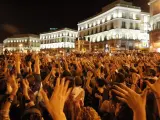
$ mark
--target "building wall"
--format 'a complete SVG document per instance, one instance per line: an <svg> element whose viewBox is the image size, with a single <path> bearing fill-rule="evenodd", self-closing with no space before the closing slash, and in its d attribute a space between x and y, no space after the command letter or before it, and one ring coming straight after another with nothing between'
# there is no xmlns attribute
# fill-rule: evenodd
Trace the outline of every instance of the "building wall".
<svg viewBox="0 0 160 120"><path fill-rule="evenodd" d="M19 38L8 38L3 41L4 45L4 49L8 49L6 50L11 51L24 50L22 51L27 50L36 51L40 51L40 42L39 38L33 37L23 37Z"/></svg>
<svg viewBox="0 0 160 120"><path fill-rule="evenodd" d="M151 25L152 31L150 33L150 43L151 47L150 47L151 49L149 50L154 51L160 52L160 0L150 0L150 4L149 2L150 7L151 21Z"/></svg>
<svg viewBox="0 0 160 120"><path fill-rule="evenodd" d="M41 45L41 49L57 48L75 48L75 41L77 37L77 32L75 31L64 29L62 30L61 30L49 33L41 34L40 35Z"/></svg>
<svg viewBox="0 0 160 120"><path fill-rule="evenodd" d="M78 32L79 40L81 40L85 39L86 41L95 42L105 41L109 40L118 39L127 40L125 39L132 40L138 40L143 41L141 40L148 42L149 38L149 36L148 32L150 29L150 25L149 23L150 19L150 15L147 13L142 13L140 9L141 8L139 8L132 6L132 8L126 7L128 6L123 7L120 5L118 5L113 8L92 18L84 21L78 24ZM148 47L148 44L147 46L144 47Z"/></svg>
<svg viewBox="0 0 160 120"><path fill-rule="evenodd" d="M0 54L3 54L3 44L0 44Z"/></svg>

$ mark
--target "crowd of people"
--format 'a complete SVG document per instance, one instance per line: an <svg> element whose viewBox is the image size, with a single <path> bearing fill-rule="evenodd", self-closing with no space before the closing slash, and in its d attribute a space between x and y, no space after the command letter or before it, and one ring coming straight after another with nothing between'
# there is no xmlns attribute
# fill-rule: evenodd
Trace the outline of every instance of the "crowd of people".
<svg viewBox="0 0 160 120"><path fill-rule="evenodd" d="M127 52L103 53L72 53L65 55L55 55L52 53L29 53L25 54L15 53L11 55L7 55L1 56L0 63L0 120L160 120L160 53L152 53L146 52L146 53L134 51L129 51Z"/></svg>

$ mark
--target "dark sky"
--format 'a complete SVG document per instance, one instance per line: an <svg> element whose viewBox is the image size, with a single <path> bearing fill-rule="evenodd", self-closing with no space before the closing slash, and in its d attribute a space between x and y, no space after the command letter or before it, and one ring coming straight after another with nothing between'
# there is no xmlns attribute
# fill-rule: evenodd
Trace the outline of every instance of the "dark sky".
<svg viewBox="0 0 160 120"><path fill-rule="evenodd" d="M61 28L68 27L70 28L77 29L77 24L78 22L94 15L100 11L102 7L116 0L51 0L22 0L16 1L18 0L11 0L9 1L5 0L2 2L3 0L0 0L1 1L0 8L0 42L2 42L5 38L10 36L16 33L29 33L38 34L40 33L49 31L49 28L54 28L52 27ZM144 11L148 11L148 6L147 4L148 0L125 0L128 1L133 1L133 3L137 6L141 6Z"/></svg>

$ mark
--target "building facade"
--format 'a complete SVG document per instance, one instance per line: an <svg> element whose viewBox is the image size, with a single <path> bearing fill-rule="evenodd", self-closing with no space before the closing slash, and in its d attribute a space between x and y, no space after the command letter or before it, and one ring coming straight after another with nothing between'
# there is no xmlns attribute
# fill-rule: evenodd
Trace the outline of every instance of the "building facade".
<svg viewBox="0 0 160 120"><path fill-rule="evenodd" d="M18 51L23 52L27 52L29 49L29 51L33 51L37 52L40 51L40 41L39 36L32 34L22 34L18 35L15 35L11 37L4 40L3 43L4 47L4 51L6 50L11 52Z"/></svg>
<svg viewBox="0 0 160 120"><path fill-rule="evenodd" d="M75 47L75 41L77 37L77 31L72 29L67 28L63 28L63 29L58 30L46 33L40 34L41 46L40 46L42 50L51 49L74 49Z"/></svg>
<svg viewBox="0 0 160 120"><path fill-rule="evenodd" d="M150 45L151 51L155 51L160 52L160 0L150 0L149 4L150 8L151 19L151 23L152 31L150 33L150 43L151 43Z"/></svg>
<svg viewBox="0 0 160 120"><path fill-rule="evenodd" d="M3 53L3 45L4 44L0 43L0 55L4 54Z"/></svg>
<svg viewBox="0 0 160 120"><path fill-rule="evenodd" d="M102 12L88 19L78 23L78 40L83 40L88 41L88 48L85 48L91 51L99 49L104 51L105 47L105 46L109 46L112 49L120 50L133 49L140 47L141 48L149 47L149 36L148 32L150 29L150 23L149 25L150 19L150 14L148 13L142 12L140 7L133 6L132 3L123 1L124 0L118 0L113 3L103 8L102 7ZM78 50L81 50L80 46Z"/></svg>

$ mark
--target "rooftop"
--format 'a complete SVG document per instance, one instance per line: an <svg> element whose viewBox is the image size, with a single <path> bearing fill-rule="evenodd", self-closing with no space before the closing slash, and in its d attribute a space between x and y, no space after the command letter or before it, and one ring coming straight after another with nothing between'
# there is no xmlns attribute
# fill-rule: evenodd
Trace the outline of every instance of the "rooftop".
<svg viewBox="0 0 160 120"><path fill-rule="evenodd" d="M16 38L29 37L39 37L39 35L31 34L18 34L14 35L8 38Z"/></svg>
<svg viewBox="0 0 160 120"><path fill-rule="evenodd" d="M76 32L78 31L70 28L61 28L63 29L59 29L52 31L41 33L42 34L46 34L56 32L62 31L63 30L67 30Z"/></svg>
<svg viewBox="0 0 160 120"><path fill-rule="evenodd" d="M102 8L102 11L97 14L93 16L83 20L78 23L80 23L84 22L97 16L103 13L104 13L109 10L117 6L125 7L129 8L140 9L140 7L133 6L132 2L127 2L123 0L116 0L116 1L110 4L109 4Z"/></svg>

